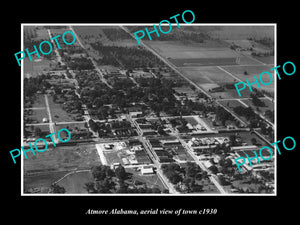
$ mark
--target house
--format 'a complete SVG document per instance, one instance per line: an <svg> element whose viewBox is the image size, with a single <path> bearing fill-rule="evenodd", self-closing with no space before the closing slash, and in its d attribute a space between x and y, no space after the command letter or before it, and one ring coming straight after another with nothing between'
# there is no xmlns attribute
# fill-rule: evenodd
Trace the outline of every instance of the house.
<svg viewBox="0 0 300 225"><path fill-rule="evenodd" d="M132 111L128 113L130 114L129 115L132 117L138 117L138 116L143 114L143 112L141 111Z"/></svg>
<svg viewBox="0 0 300 225"><path fill-rule="evenodd" d="M203 162L203 163L205 167L209 169L212 165L213 166L211 162L208 160L206 161Z"/></svg>

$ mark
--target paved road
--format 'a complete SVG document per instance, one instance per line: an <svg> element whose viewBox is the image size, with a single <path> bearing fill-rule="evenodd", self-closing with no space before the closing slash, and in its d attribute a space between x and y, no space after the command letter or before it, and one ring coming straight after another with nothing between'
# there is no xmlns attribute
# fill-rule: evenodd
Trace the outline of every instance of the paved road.
<svg viewBox="0 0 300 225"><path fill-rule="evenodd" d="M161 164L158 160L153 152L148 140L144 137L143 137L139 127L136 123L137 122L133 121L130 115L126 115L127 118L133 126L135 126L138 131L138 138L140 142L142 142L148 155L154 164L157 169L157 174L161 179L165 186L169 189L169 193L174 194L179 194L178 190L177 192L173 185L164 175L161 169Z"/></svg>
<svg viewBox="0 0 300 225"><path fill-rule="evenodd" d="M185 141L182 142L184 143L182 143L188 151L189 153L197 164L199 165L202 170L207 172L210 175L209 178L211 181L217 188L222 194L227 194L227 193L224 189L219 183L212 175L212 174L203 164L197 157L193 152L191 148L187 145Z"/></svg>
<svg viewBox="0 0 300 225"><path fill-rule="evenodd" d="M193 152L192 148L182 139L181 138L177 131L176 131L172 128L171 127L172 133L178 139L182 145L188 152L194 160L197 165L199 165L202 170L207 172L207 173L211 175L209 178L211 181L217 188L222 194L226 194L227 193L219 183L212 175L211 173L203 164Z"/></svg>
<svg viewBox="0 0 300 225"><path fill-rule="evenodd" d="M55 133L55 129L54 124L52 120L52 118L49 105L48 100L48 98L46 94L44 95L45 99L45 102L48 115L49 121L49 127L50 133ZM57 143L58 143L58 140L55 134L54 137L54 142Z"/></svg>

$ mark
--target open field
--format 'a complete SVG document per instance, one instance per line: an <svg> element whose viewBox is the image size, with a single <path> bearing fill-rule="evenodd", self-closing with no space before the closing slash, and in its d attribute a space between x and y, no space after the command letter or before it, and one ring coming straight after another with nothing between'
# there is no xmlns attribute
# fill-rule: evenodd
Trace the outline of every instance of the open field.
<svg viewBox="0 0 300 225"><path fill-rule="evenodd" d="M145 42L163 56L167 58L179 59L182 58L230 58L238 56L236 52L224 46L225 45L221 46L215 43L211 43L211 47L208 43L196 43L186 44L176 41L145 41Z"/></svg>
<svg viewBox="0 0 300 225"><path fill-rule="evenodd" d="M178 67L193 66L201 66L226 65L235 65L236 63L236 59L235 57L229 58L217 58L213 57L215 58L185 58L173 59L171 58L168 60Z"/></svg>
<svg viewBox="0 0 300 225"><path fill-rule="evenodd" d="M265 56L257 57L259 56L254 56L252 57L260 61L261 62L265 63L266 64L273 64L275 63L274 56Z"/></svg>
<svg viewBox="0 0 300 225"><path fill-rule="evenodd" d="M237 40L246 39L251 37L253 38L260 39L266 37L273 39L274 39L274 26L246 26L242 25L244 26L217 26L211 27L210 31L208 31L208 33L211 37L220 39L225 40ZM199 29L203 29L205 28L199 27Z"/></svg>
<svg viewBox="0 0 300 225"><path fill-rule="evenodd" d="M25 64L24 65L24 76L25 78L34 77L38 76L38 75L43 73L44 71L48 71L52 69L57 63L52 60L49 60L45 58L41 55L40 59L36 56L34 55L32 56L33 60L34 61L30 61L28 57L24 58L21 63Z"/></svg>
<svg viewBox="0 0 300 225"><path fill-rule="evenodd" d="M124 166L124 164L121 158L120 154L121 154L123 153L119 153L115 151L107 152L104 151L103 154L105 157L108 164L109 165L111 165L115 163L119 163Z"/></svg>
<svg viewBox="0 0 300 225"><path fill-rule="evenodd" d="M69 122L74 121L72 114L66 112L62 107L62 105L57 103L53 102L53 99L51 95L48 99L50 109L53 122Z"/></svg>
<svg viewBox="0 0 300 225"><path fill-rule="evenodd" d="M231 83L235 82L235 79L216 67L206 66L204 67L184 68L180 68L179 70L183 71L188 77L190 79L196 83L198 83L201 85L207 83L215 83L221 85L227 83Z"/></svg>
<svg viewBox="0 0 300 225"><path fill-rule="evenodd" d="M24 176L24 181L23 179L24 184L24 188L25 190L30 188L41 187L45 187L49 188L53 182L57 181L59 179L69 172L65 171L61 171L63 172L51 172L39 175L29 176Z"/></svg>
<svg viewBox="0 0 300 225"><path fill-rule="evenodd" d="M47 29L43 28L38 27L40 28L36 30L37 34L37 38L41 40L47 40L49 39L49 35Z"/></svg>
<svg viewBox="0 0 300 225"><path fill-rule="evenodd" d="M78 173L74 173L67 176L63 179L57 183L60 187L61 186L65 188L67 194L86 194L88 193L84 187L85 187L85 183L92 182L94 181L92 174L89 172L76 172Z"/></svg>
<svg viewBox="0 0 300 225"><path fill-rule="evenodd" d="M85 143L84 145L79 145L81 144L70 146L49 147L45 152L37 152L35 156L28 152L28 159L24 159L24 168L25 174L31 174L47 172L48 170L55 171L68 171L79 168L84 168L90 169L92 166L101 164L94 144L89 144Z"/></svg>

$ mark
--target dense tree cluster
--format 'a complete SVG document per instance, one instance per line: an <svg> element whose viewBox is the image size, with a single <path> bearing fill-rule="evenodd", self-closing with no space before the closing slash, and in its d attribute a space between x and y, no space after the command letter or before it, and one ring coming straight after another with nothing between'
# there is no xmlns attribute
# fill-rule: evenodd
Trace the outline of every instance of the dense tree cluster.
<svg viewBox="0 0 300 225"><path fill-rule="evenodd" d="M100 55L103 55L103 58L97 61L101 65L111 65L124 67L126 69L142 68L147 67L151 67L164 66L163 62L149 51L140 48L132 47L111 46L103 45L98 42L96 43L91 43L92 48L98 51Z"/></svg>
<svg viewBox="0 0 300 225"><path fill-rule="evenodd" d="M245 117L250 123L250 127L257 127L261 119L260 118L253 110L251 107L236 106L233 110L237 115Z"/></svg>
<svg viewBox="0 0 300 225"><path fill-rule="evenodd" d="M223 108L219 106L216 109L215 114L216 112L216 120L220 121L223 126L225 126L227 120L228 121L234 121L234 117L227 111Z"/></svg>
<svg viewBox="0 0 300 225"><path fill-rule="evenodd" d="M128 39L132 39L132 37L126 32L124 30L120 28L106 28L102 29L102 30L105 35L110 41L114 41Z"/></svg>
<svg viewBox="0 0 300 225"><path fill-rule="evenodd" d="M38 91L42 91L51 86L46 80L49 76L43 74L43 75L38 76L36 77L24 78L24 95L28 97L32 97Z"/></svg>
<svg viewBox="0 0 300 225"><path fill-rule="evenodd" d="M64 57L64 59L67 63L70 68L70 69L75 70L85 70L94 69L94 66L91 60L87 58L82 57L78 58L76 58Z"/></svg>
<svg viewBox="0 0 300 225"><path fill-rule="evenodd" d="M253 105L259 107L265 107L265 103L261 100L258 98L257 94L251 93L250 95Z"/></svg>
<svg viewBox="0 0 300 225"><path fill-rule="evenodd" d="M201 170L201 168L196 164L188 161L185 167L180 167L178 164L174 163L167 164L163 164L161 168L164 174L170 181L170 182L174 184L179 191L184 192L190 193L197 192L202 192L202 190L203 186L197 183L197 181L201 181L203 179L207 179L207 172Z"/></svg>
<svg viewBox="0 0 300 225"><path fill-rule="evenodd" d="M265 114L266 117L270 119L271 122L274 123L274 110L266 110L264 114Z"/></svg>
<svg viewBox="0 0 300 225"><path fill-rule="evenodd" d="M66 192L65 188L56 184L52 184L50 188L50 193L57 193L62 194Z"/></svg>
<svg viewBox="0 0 300 225"><path fill-rule="evenodd" d="M156 187L148 187L145 183L141 183L141 185L137 185L130 179L129 175L125 170L123 166L119 166L114 171L107 166L103 165L99 166L92 167L92 173L95 180L94 182L89 182L85 184L85 189L90 193L161 193L160 189Z"/></svg>
<svg viewBox="0 0 300 225"><path fill-rule="evenodd" d="M187 42L191 41L199 43L203 43L206 40L211 39L210 36L202 32L197 31L193 31L183 30L182 29L177 27L178 26L172 26L172 30L168 33L166 34L162 34L164 33L160 32L158 26L156 26L156 29L157 27L159 34L159 38L155 33L151 34L151 36L152 40L163 41L178 41ZM139 30L143 30L146 34L145 28L147 28L149 32L153 31L154 27L152 26L138 26L136 27L128 27L130 31L135 32ZM161 26L163 31L165 31L165 32L169 30L169 26ZM145 36L144 40L149 40L147 36Z"/></svg>

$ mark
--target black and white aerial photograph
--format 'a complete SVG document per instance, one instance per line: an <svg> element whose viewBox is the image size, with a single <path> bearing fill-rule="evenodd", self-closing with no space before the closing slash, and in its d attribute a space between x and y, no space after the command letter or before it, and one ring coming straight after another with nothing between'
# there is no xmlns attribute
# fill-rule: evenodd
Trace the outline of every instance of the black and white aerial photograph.
<svg viewBox="0 0 300 225"><path fill-rule="evenodd" d="M45 222L58 224L100 224L169 223L184 224L191 223L215 225L233 222L242 223L255 221L257 225L272 224L282 218L294 220L298 214L298 207L292 206L290 202L297 202L297 178L299 163L297 140L299 116L298 103L297 67L299 63L297 25L299 18L296 5L291 3L247 2L173 2L169 4L149 2L106 2L85 2L33 3L6 7L3 15L2 68L2 129L1 165L4 174L2 219L21 218L32 225Z"/></svg>
<svg viewBox="0 0 300 225"><path fill-rule="evenodd" d="M41 138L46 140L48 148L42 152L27 152L27 159L23 158L22 190L24 195L53 195L57 194L76 195L250 195L274 195L276 191L276 177L274 157L265 161L270 155L269 151L258 151L264 146L270 146L274 142L275 88L274 81L268 85L253 83L263 71L268 71L275 66L274 59L276 41L275 36L276 24L225 24L202 25L198 24L182 24L179 29L175 23L168 34L161 32L156 24L157 33L153 24L112 24L98 25L84 24L44 25L22 24L24 49L34 50L33 45L40 46L40 54L34 53L22 59L23 69L23 147L29 149L29 143ZM62 129L67 129L71 136L69 141L65 143L60 142L56 135L44 137L52 133L56 133ZM160 28L166 32L170 27L166 24ZM261 82L266 82L271 79L266 76ZM50 44L39 44L46 39ZM254 84L248 86L246 80ZM60 136L67 134L61 131ZM235 86L239 81L241 86Z"/></svg>

